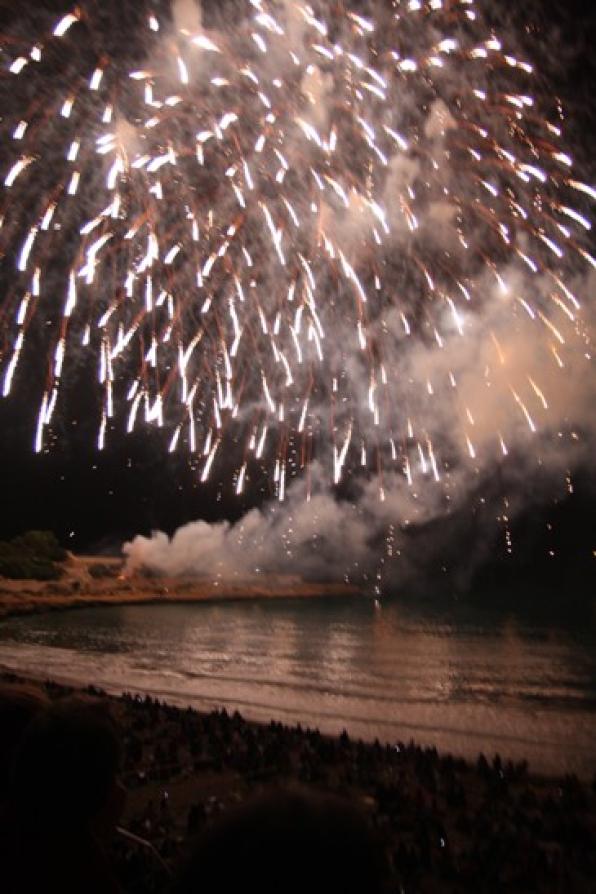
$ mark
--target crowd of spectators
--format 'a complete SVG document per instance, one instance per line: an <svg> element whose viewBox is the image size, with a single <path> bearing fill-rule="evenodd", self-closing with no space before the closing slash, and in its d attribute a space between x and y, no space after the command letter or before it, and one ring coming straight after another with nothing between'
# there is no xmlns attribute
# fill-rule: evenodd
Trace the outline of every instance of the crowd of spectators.
<svg viewBox="0 0 596 894"><path fill-rule="evenodd" d="M261 894L271 891L380 892L596 892L596 781L532 777L526 765L482 756L474 763L410 743L366 743L343 734L333 739L313 729L246 722L239 714L218 710L208 714L168 705L144 695L109 696L91 686L84 694L50 682L39 688L6 676L0 692L0 820L2 869L0 888L13 894L47 891L137 894L237 891L257 881Z"/></svg>

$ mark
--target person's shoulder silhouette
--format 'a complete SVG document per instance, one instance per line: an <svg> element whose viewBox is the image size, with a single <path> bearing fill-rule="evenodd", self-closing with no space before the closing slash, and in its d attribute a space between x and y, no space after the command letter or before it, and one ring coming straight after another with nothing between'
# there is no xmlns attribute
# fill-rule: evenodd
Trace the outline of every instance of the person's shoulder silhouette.
<svg viewBox="0 0 596 894"><path fill-rule="evenodd" d="M104 854L103 841L113 829L122 809L124 795L117 777L120 760L120 738L114 722L105 706L93 699L79 697L60 700L35 717L24 734L14 765L10 802L15 831L14 882L16 892L60 891L64 894L84 892L107 894L118 891Z"/></svg>
<svg viewBox="0 0 596 894"><path fill-rule="evenodd" d="M242 890L255 890L262 894L307 894L380 894L385 890L386 870L383 852L364 816L350 801L293 788L269 791L233 808L204 830L196 841L189 857L178 873L172 890L173 894L193 894L197 892L225 894Z"/></svg>

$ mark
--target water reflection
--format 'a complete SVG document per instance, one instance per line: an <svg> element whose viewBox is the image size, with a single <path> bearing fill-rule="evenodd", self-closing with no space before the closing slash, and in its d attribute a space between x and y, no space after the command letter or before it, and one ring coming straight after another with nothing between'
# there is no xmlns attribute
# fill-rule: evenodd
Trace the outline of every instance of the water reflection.
<svg viewBox="0 0 596 894"><path fill-rule="evenodd" d="M577 626L520 614L490 612L459 605L451 610L429 606L415 607L394 603L376 611L370 602L350 601L292 601L191 605L127 606L9 620L0 626L0 663L26 671L90 681L109 689L134 688L205 708L223 704L257 719L276 717L291 722L307 722L336 733L345 726L355 735L387 739L412 738L474 757L480 750L530 758L537 768L596 772L596 634L593 622Z"/></svg>

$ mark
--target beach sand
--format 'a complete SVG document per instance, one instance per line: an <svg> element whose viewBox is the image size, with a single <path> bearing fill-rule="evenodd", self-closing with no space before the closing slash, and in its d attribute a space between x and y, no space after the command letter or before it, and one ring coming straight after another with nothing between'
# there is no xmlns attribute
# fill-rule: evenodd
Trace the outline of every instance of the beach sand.
<svg viewBox="0 0 596 894"><path fill-rule="evenodd" d="M127 573L123 558L95 556L77 556L70 554L62 566L61 579L55 581L13 580L0 577L0 619L9 616L47 611L92 607L100 605L122 605L170 601L183 602L276 598L346 597L358 594L358 588L344 583L306 582L296 576L284 575L270 575L248 580L240 578L203 578L187 576L166 577Z"/></svg>

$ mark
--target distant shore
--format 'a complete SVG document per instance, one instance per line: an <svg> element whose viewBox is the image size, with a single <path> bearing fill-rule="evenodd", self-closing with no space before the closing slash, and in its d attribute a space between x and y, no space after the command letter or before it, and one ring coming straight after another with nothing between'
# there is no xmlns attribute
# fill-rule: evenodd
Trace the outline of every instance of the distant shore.
<svg viewBox="0 0 596 894"><path fill-rule="evenodd" d="M15 580L0 578L0 620L12 616L59 610L91 607L174 602L197 602L256 599L337 597L357 595L360 591L354 586L343 583L305 582L296 577L283 575L265 576L261 579L205 579L187 576L159 577L127 573L122 559L71 555L62 565L63 576L55 581Z"/></svg>

